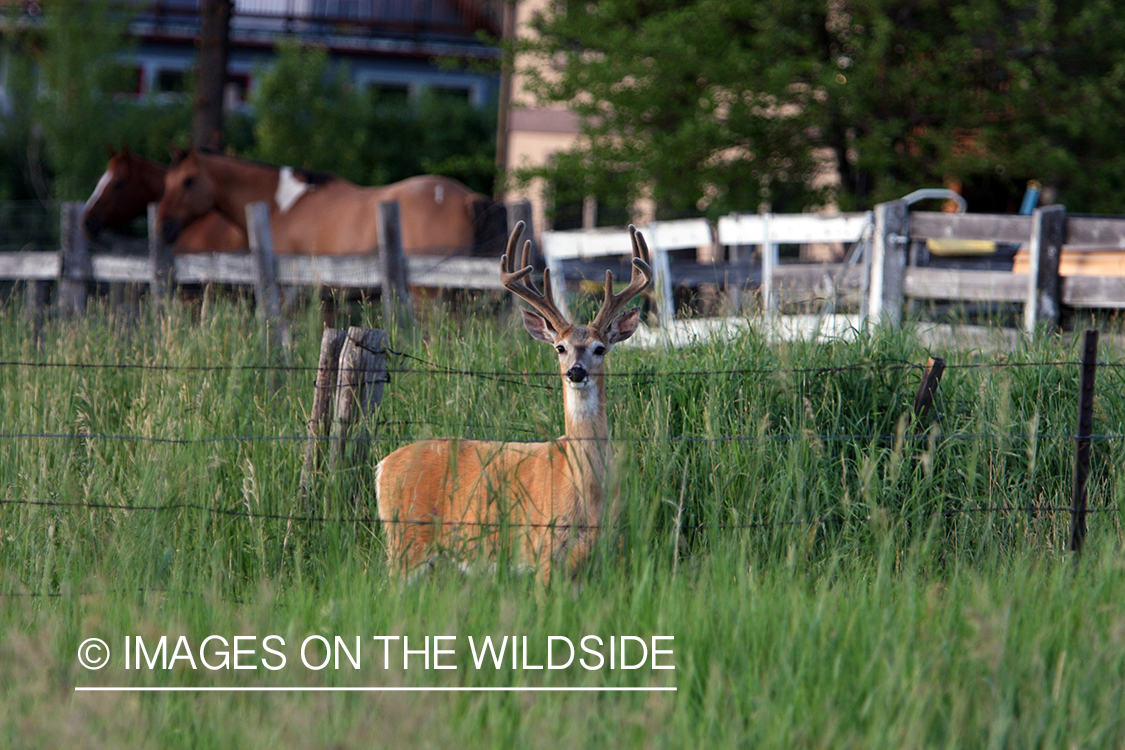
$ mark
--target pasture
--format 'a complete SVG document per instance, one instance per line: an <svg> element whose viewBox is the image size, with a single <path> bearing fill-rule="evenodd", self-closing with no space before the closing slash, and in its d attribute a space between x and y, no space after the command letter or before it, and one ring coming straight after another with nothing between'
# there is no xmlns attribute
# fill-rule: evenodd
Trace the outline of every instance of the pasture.
<svg viewBox="0 0 1125 750"><path fill-rule="evenodd" d="M468 578L445 566L413 586L389 576L370 489L373 461L414 438L460 436L540 441L563 433L556 359L488 296L465 303L456 315L432 309L412 334L391 340L390 379L362 461L313 482L307 499L296 502L322 324L314 307L295 321L289 366L272 367L252 306L208 294L202 301L173 303L164 316L121 317L93 303L84 319L47 321L34 333L14 299L0 309L0 744L10 748L83 747L189 748L544 747L568 746L817 748L1119 747L1125 744L1125 567L1120 512L1125 497L1123 359L1109 340L1100 349L1088 539L1080 560L1066 553L1079 349L1071 338L1040 335L1005 351L925 351L909 327L863 333L850 343L771 343L751 329L731 341L666 352L623 346L614 354L607 390L621 485L622 521L605 536L578 589L558 579L546 589L503 566ZM602 665L544 669L552 636L578 644L585 635L641 639L672 651L631 670ZM931 425L912 422L911 406L925 360L931 353L948 361ZM527 637L519 660L477 665L468 638ZM312 636L362 643L359 668L345 655L321 669L317 640L303 665L300 646ZM103 638L113 657L104 669L85 670L76 658L81 642ZM358 306L346 322L380 329L378 306ZM175 692L86 692L77 687L192 688ZM241 636L241 667L208 668L236 649ZM396 688L383 692L281 691L292 688ZM413 656L374 636L409 637ZM205 692L231 687L273 692ZM432 687L473 691L408 692Z"/></svg>

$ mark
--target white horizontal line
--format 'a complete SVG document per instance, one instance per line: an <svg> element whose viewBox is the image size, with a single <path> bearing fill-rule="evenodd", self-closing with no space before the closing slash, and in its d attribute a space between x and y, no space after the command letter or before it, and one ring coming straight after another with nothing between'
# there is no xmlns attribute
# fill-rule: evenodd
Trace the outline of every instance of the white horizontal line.
<svg viewBox="0 0 1125 750"><path fill-rule="evenodd" d="M386 687L374 686L340 687L263 686L259 687L234 686L230 687L214 686L207 687L175 686L153 687L113 686L77 686L73 689L77 692L677 692L677 687L461 687Z"/></svg>

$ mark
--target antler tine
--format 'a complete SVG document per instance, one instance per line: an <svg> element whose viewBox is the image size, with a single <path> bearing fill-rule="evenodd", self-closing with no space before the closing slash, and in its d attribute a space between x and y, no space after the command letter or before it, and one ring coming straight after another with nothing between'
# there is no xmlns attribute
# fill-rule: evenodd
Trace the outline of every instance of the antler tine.
<svg viewBox="0 0 1125 750"><path fill-rule="evenodd" d="M617 314L630 300L648 287L653 277L649 249L643 237L631 224L629 228L632 242L631 281L621 294L613 294L612 287L614 277L612 271L606 271L605 297L601 308L590 326L604 332Z"/></svg>
<svg viewBox="0 0 1125 750"><path fill-rule="evenodd" d="M504 287L530 304L535 310L541 314L556 331L560 331L570 325L558 309L551 296L550 269L544 271L543 285L545 290L540 293L530 278L533 268L530 262L531 240L525 241L522 252L522 266L518 271L515 267L515 252L525 226L524 222L520 221L516 224L509 238L506 251L501 260L501 280Z"/></svg>

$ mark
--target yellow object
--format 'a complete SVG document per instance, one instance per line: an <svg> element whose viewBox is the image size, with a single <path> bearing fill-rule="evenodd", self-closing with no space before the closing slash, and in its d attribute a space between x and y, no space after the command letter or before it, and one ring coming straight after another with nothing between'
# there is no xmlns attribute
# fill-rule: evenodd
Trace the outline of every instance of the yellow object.
<svg viewBox="0 0 1125 750"><path fill-rule="evenodd" d="M974 240L927 239L927 248L932 255L943 256L972 255L985 255L994 253L997 247L995 241Z"/></svg>
<svg viewBox="0 0 1125 750"><path fill-rule="evenodd" d="M1060 258L1059 272L1060 276L1096 276L1119 277L1125 276L1125 251L1105 249L1083 250L1063 248ZM1030 255L1026 247L1021 247L1014 258L1013 273L1030 273Z"/></svg>

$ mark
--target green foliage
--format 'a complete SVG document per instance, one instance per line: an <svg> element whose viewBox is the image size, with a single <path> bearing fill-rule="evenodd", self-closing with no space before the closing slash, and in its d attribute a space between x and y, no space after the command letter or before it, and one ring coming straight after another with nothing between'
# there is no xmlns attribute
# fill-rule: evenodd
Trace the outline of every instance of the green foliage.
<svg viewBox="0 0 1125 750"><path fill-rule="evenodd" d="M474 107L464 99L427 92L416 103L404 99L382 102L351 84L345 67L331 63L324 49L281 46L277 61L263 70L250 110L225 113L225 145L235 152L273 163L334 172L360 184L383 184L425 172L458 178L479 192L491 194L495 175L495 112ZM0 129L0 200L32 197L77 199L87 197L105 164L105 147L129 147L133 152L159 162L167 162L169 143L185 145L191 140L191 96L166 94L134 100L131 96L111 93L121 88L118 68L112 64L89 65L99 50L115 50L120 43L120 29L104 20L103 6L82 4L82 13L54 20L40 47L5 36L6 83L12 111ZM39 61L44 81L63 81L62 94L40 98L34 62ZM79 44L72 42L84 22L97 31Z"/></svg>
<svg viewBox="0 0 1125 750"><path fill-rule="evenodd" d="M259 72L258 83L251 100L256 116L254 131L256 142L251 155L264 161L307 169L330 171L361 184L369 182L369 161L364 157L369 145L366 124L369 120L368 98L351 84L347 70L341 65L330 64L326 49L280 44L276 61Z"/></svg>
<svg viewBox="0 0 1125 750"><path fill-rule="evenodd" d="M844 209L859 208L953 180L963 184L972 209L1014 212L1028 178L1058 190L1057 200L1076 211L1119 211L1118 188L1125 180L1125 149L1117 135L1125 124L1120 79L1125 69L1125 29L1112 3L1096 0L1063 5L997 0L951 8L939 2L797 0L778 6L747 0L637 3L632 0L611 0L593 4L557 1L532 24L540 36L522 44L541 67L529 70L534 94L541 102L566 104L582 117L582 136L575 151L584 155L531 173L585 186L588 194L608 194L602 175L626 173L634 195L652 189L660 217L701 210L713 216L769 203L775 211L796 211L833 198ZM834 188L814 180L820 162L838 169L842 183Z"/></svg>
<svg viewBox="0 0 1125 750"><path fill-rule="evenodd" d="M3 119L0 129L0 200L23 200L33 196L25 176L29 166L29 154L39 151L32 148L32 121L26 114L31 108L34 88L29 57L21 53L20 47L5 37L3 46L0 50L0 66L5 72L5 88L7 111L2 113Z"/></svg>
<svg viewBox="0 0 1125 750"><path fill-rule="evenodd" d="M316 307L295 322L292 368L266 371L265 340L251 306L208 295L201 305L177 301L162 322L144 313L126 319L93 304L86 319L47 321L39 335L22 323L18 300L0 308L0 745L55 748L80 735L97 746L149 748L307 747L309 736L336 746L613 747L1120 747L1125 741L1120 709L1125 678L1120 513L1125 485L1116 438L1096 440L1090 539L1080 562L1064 555L1067 495L1077 381L1074 343L1055 337L1031 338L1004 355L946 350L937 431L917 439L907 416L925 350L910 332L869 331L852 342L774 344L754 332L680 351L617 349L609 381L615 448L623 467L621 528L576 589L564 584L545 590L506 569L469 577L441 569L414 586L388 579L370 494L358 483L317 477L308 507L295 506L321 326ZM410 437L436 434L539 440L560 434L562 418L552 353L526 337L516 320L486 316L491 297L455 313L436 309L417 336L391 344L427 361L396 359L366 461L347 472L362 478L376 459ZM549 636L583 637L673 635L675 671L474 669L466 637L526 636L537 664ZM124 669L124 637L206 639L272 635L284 637L289 663L283 670ZM314 694L146 695L136 699L74 692L90 685L149 687L677 687L676 693L467 693L433 696ZM454 670L383 668L379 635L409 635L412 647L434 634L455 636ZM1121 352L1103 339L1095 425L1099 435L1122 435ZM304 669L297 648L306 635L363 639L362 668ZM106 639L114 660L98 673L76 665L77 644L89 636ZM377 327L379 313L365 305L341 310L337 320ZM682 501L684 534L673 525Z"/></svg>
<svg viewBox="0 0 1125 750"><path fill-rule="evenodd" d="M256 116L254 156L268 162L334 172L359 184L384 184L427 172L457 178L476 190L490 194L495 171L495 114L480 110L465 100L427 91L417 103L395 97L380 98L377 89L368 94L352 86L343 67L331 65L325 50L283 46L275 63L264 69L252 102Z"/></svg>
<svg viewBox="0 0 1125 750"><path fill-rule="evenodd" d="M62 0L51 3L51 12L45 14L44 47L48 51L39 57L43 86L41 94L32 106L32 118L42 135L47 163L53 175L52 197L61 200L86 198L92 185L104 169L104 145L115 134L98 125L104 121L107 109L112 108L112 93L121 89L124 72L116 64L116 55L123 46L123 22L114 19L105 0Z"/></svg>
<svg viewBox="0 0 1125 750"><path fill-rule="evenodd" d="M63 29L46 34L41 44L32 37L5 37L6 91L11 109L0 130L0 200L43 199L82 199L88 195L106 164L106 146L118 150L127 146L134 153L161 163L167 162L170 143L186 144L190 141L191 103L189 94L163 94L136 99L130 94L115 94L125 83L115 63L92 65L71 47L70 19L58 22ZM69 66L97 68L100 72L81 97L68 84L69 97L55 96L46 89L48 74L70 80ZM237 151L247 151L252 142L247 113L236 112L226 114L226 143ZM112 24L92 26L95 39L110 34L98 44L107 50L120 42L119 29ZM84 4L78 20L89 17L100 6ZM74 75L80 81L90 80L91 74ZM61 44L64 54L56 55L51 51ZM43 73L37 74L37 61Z"/></svg>
<svg viewBox="0 0 1125 750"><path fill-rule="evenodd" d="M479 192L490 196L495 175L496 112L493 108L479 109L462 96L450 96L429 89L422 95L416 108L412 128L420 137L418 155L421 172L446 175L458 179Z"/></svg>
<svg viewBox="0 0 1125 750"><path fill-rule="evenodd" d="M633 198L651 192L660 217L671 218L686 212L716 215L771 199L783 211L783 198L791 194L811 201L807 188L814 166L801 119L791 113L775 114L794 98L787 92L790 76L775 70L769 78L757 74L777 60L777 49L763 45L769 30L785 27L775 8L752 2L636 3L610 1L591 6L581 3L555 3L555 14L539 16L533 25L540 37L523 45L543 67L529 69L532 90L541 101L567 103L583 120L579 150L590 157L558 164L591 194L610 197L624 174ZM767 110L777 116L755 116Z"/></svg>

